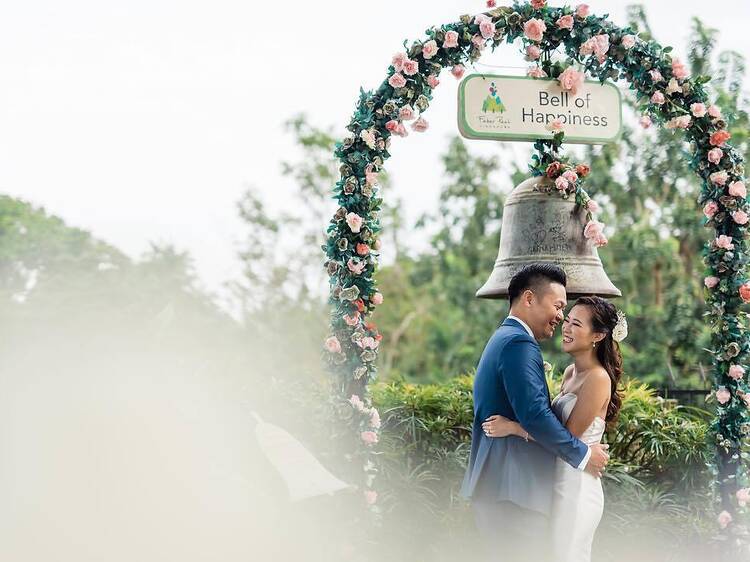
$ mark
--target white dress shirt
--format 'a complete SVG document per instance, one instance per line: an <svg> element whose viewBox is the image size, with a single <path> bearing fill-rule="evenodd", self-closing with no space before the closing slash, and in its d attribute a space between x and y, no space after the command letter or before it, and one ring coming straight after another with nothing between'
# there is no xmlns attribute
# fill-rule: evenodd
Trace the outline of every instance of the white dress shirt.
<svg viewBox="0 0 750 562"><path fill-rule="evenodd" d="M520 324L529 334L532 338L536 339L532 331L528 325L518 317L509 314L506 318L514 320ZM579 470L584 470L591 456L592 452L590 447L588 447L587 451L582 461L577 468Z"/></svg>

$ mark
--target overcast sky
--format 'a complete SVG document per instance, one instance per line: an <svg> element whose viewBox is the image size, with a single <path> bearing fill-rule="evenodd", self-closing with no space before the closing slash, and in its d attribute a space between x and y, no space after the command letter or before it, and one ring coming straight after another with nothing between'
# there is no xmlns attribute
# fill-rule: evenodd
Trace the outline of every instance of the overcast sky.
<svg viewBox="0 0 750 562"><path fill-rule="evenodd" d="M199 274L208 288L215 289L237 273L236 249L243 232L234 208L243 191L252 186L262 193L273 210L283 207L292 188L280 173L280 161L296 157L291 138L283 132L282 123L296 113L305 112L316 126L331 126L342 136L360 88L375 89L383 79L391 57L405 39L420 39L427 27L455 21L460 14L484 11L483 1L436 0L426 3L380 0L376 2L303 2L130 0L126 2L34 1L8 3L0 20L0 192L25 199L137 257L152 242L169 242L193 254ZM445 72L427 117L430 131L395 140L387 167L409 218L435 207L440 178L438 156L456 130L456 80ZM718 50L733 49L750 56L747 28L750 16L748 1L645 1L656 38L684 57L691 18L696 15L721 32ZM485 56L476 67L477 71L516 74L525 64L515 48L507 48ZM624 25L625 2L588 0L594 14L609 13L613 21ZM498 150L490 141L470 141L473 148L484 153Z"/></svg>

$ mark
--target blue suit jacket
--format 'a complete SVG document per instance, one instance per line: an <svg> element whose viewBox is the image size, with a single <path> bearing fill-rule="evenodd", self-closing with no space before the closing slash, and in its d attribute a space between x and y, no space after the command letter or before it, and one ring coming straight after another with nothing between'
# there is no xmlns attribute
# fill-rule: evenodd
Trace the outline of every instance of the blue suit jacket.
<svg viewBox="0 0 750 562"><path fill-rule="evenodd" d="M507 318L489 340L479 362L473 388L474 415L470 460L460 493L465 497L483 501L510 501L524 508L547 514L551 512L555 456L578 468L589 448L565 428L552 411L540 347L519 322ZM480 426L486 418L496 413L520 423L537 442L527 441L519 437L492 438L485 435Z"/></svg>

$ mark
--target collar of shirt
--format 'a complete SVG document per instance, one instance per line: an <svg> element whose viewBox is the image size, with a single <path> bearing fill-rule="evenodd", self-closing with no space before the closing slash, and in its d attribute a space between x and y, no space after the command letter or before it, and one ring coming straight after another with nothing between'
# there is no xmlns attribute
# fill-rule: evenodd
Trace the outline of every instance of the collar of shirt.
<svg viewBox="0 0 750 562"><path fill-rule="evenodd" d="M514 320L522 325L522 326L528 333L532 338L536 339L532 331L528 325L523 321L517 317L516 317L512 315L508 315L507 318L510 319Z"/></svg>

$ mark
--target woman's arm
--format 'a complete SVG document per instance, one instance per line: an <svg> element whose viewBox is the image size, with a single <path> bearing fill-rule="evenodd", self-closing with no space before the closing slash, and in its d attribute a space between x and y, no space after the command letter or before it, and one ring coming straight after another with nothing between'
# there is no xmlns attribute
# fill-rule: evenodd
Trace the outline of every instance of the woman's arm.
<svg viewBox="0 0 750 562"><path fill-rule="evenodd" d="M500 415L494 415L487 418L482 425L484 432L489 436L494 438L505 437L509 435L515 435L523 438L527 440L535 440L522 427L519 423L511 420Z"/></svg>

